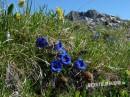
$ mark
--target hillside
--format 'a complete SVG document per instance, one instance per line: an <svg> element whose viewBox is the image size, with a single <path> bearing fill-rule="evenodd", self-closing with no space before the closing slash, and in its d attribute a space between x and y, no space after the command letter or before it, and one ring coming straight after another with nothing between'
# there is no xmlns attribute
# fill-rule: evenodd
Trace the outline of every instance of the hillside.
<svg viewBox="0 0 130 97"><path fill-rule="evenodd" d="M0 97L90 97L129 97L130 93L130 58L130 42L128 41L129 29L130 25L126 21L114 16L103 14L101 14L94 10L90 10L86 12L70 12L65 18L63 15L63 10L60 8L58 8L54 11L44 9L33 13L32 15L28 7L24 13L17 12L13 13L14 8L12 3L7 10L3 10L0 17L0 72ZM105 83L112 82L115 81L120 81L126 84L115 85L94 87L86 88L89 83L96 83L100 82ZM106 26L106 22L108 23Z"/></svg>

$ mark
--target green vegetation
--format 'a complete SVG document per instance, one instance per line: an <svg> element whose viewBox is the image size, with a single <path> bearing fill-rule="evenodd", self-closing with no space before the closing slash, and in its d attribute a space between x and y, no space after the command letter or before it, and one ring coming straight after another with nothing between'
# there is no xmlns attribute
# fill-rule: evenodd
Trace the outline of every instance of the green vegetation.
<svg viewBox="0 0 130 97"><path fill-rule="evenodd" d="M128 26L122 26L118 28L107 27L103 26L98 26L95 28L91 28L89 25L78 22L73 22L66 20L59 20L56 13L45 8L31 14L30 11L31 6L27 3L28 4L27 8L23 8L24 12L25 13L18 12L13 14L13 9L15 8L13 4L10 5L7 11L2 10L0 17L0 72L1 70L0 77L0 97L9 97L13 93L12 89L7 87L6 82L7 78L7 70L8 64L12 64L13 68L14 68L13 73L13 77L17 79L17 74L19 75L18 80L16 84L18 84L19 94L22 97L129 97L130 87L129 81L130 71L130 43L127 39L125 35L128 30ZM94 71L100 71L99 78L98 76L94 82L110 81L111 75L116 76L118 81L122 81L126 82L126 85L116 86L98 87L94 89L86 89L85 86L89 81L83 78L81 83L85 85L81 89L77 89L73 83L66 82L62 89L58 84L59 87L53 87L51 83L55 76L58 78L62 76L66 76L70 80L72 79L68 75L72 67L66 68L68 69L63 69L63 72L59 74L51 73L49 64L53 59L56 53L52 50L48 49L38 49L36 46L36 39L41 36L45 37L47 36L49 43L52 44L60 39L63 42L64 46L72 58L73 63L80 56L84 61L88 63L87 71L91 72L91 74L94 74ZM96 32L98 32L99 36L95 36ZM10 35L10 37L7 37L8 32ZM41 94L39 93L43 87ZM82 78L82 75L77 76ZM48 85L45 87L46 83Z"/></svg>

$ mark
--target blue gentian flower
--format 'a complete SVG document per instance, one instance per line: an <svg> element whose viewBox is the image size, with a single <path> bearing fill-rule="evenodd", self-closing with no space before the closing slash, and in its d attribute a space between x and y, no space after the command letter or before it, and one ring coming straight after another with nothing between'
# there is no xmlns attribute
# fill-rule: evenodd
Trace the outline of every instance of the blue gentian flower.
<svg viewBox="0 0 130 97"><path fill-rule="evenodd" d="M39 48L43 48L47 46L48 46L48 42L46 38L40 37L38 38L37 38L36 42L36 46Z"/></svg>
<svg viewBox="0 0 130 97"><path fill-rule="evenodd" d="M85 70L87 68L87 64L85 64L85 63L82 59L78 59L78 60L74 62L74 67L80 70Z"/></svg>
<svg viewBox="0 0 130 97"><path fill-rule="evenodd" d="M65 49L66 48L63 48L57 51L59 52L57 53L61 54L65 54L66 56L67 52Z"/></svg>
<svg viewBox="0 0 130 97"><path fill-rule="evenodd" d="M59 39L55 44L54 46L54 50L58 51L59 54L67 54L67 52L65 48L64 48L62 43Z"/></svg>
<svg viewBox="0 0 130 97"><path fill-rule="evenodd" d="M60 54L57 56L62 64L64 65L68 65L71 64L71 58L67 53L65 54Z"/></svg>
<svg viewBox="0 0 130 97"><path fill-rule="evenodd" d="M57 50L58 51L63 49L63 45L61 41L57 41L54 46L54 50Z"/></svg>
<svg viewBox="0 0 130 97"><path fill-rule="evenodd" d="M61 72L62 68L62 64L59 60L55 60L50 63L50 67L52 72L59 72L57 73Z"/></svg>

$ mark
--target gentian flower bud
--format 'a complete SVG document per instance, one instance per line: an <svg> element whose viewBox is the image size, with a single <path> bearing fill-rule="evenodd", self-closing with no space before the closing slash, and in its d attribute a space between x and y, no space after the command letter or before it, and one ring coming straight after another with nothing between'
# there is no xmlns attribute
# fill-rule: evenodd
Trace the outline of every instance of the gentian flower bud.
<svg viewBox="0 0 130 97"><path fill-rule="evenodd" d="M39 48L43 48L48 46L48 42L46 38L42 37L38 38L37 38L36 42L36 46Z"/></svg>

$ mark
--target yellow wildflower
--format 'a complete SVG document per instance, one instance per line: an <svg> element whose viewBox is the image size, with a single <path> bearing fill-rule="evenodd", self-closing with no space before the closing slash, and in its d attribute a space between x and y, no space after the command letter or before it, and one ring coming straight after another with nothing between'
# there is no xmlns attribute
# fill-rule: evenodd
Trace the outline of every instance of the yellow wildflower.
<svg viewBox="0 0 130 97"><path fill-rule="evenodd" d="M25 0L19 0L19 4L18 2L19 7L23 7L25 3Z"/></svg>
<svg viewBox="0 0 130 97"><path fill-rule="evenodd" d="M62 9L63 8L58 7L56 10L56 13L59 20L64 20L64 13Z"/></svg>
<svg viewBox="0 0 130 97"><path fill-rule="evenodd" d="M15 15L15 18L18 20L22 19L21 18L21 14L17 12Z"/></svg>

